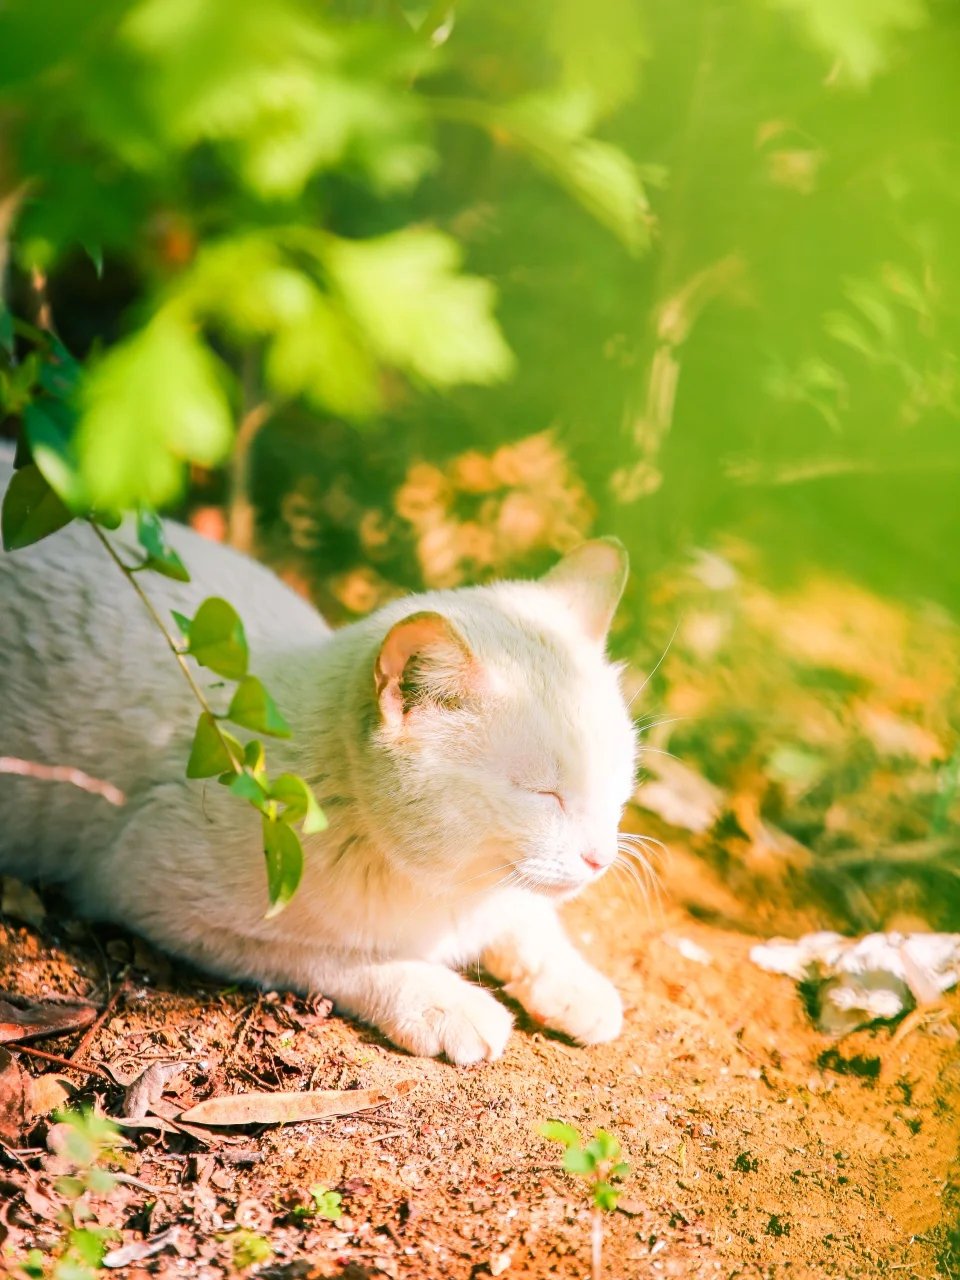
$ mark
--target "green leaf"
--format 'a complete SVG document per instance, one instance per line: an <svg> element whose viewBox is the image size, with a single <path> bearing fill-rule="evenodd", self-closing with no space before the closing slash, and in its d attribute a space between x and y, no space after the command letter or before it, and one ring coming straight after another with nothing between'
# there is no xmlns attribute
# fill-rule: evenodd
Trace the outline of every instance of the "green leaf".
<svg viewBox="0 0 960 1280"><path fill-rule="evenodd" d="M54 334L45 334L50 350L50 355L40 366L38 380L40 387L52 397L62 401L71 400L80 386L83 375L83 366Z"/></svg>
<svg viewBox="0 0 960 1280"><path fill-rule="evenodd" d="M586 1149L595 1155L597 1160L612 1160L617 1158L621 1151L621 1144L615 1136L606 1130L598 1129Z"/></svg>
<svg viewBox="0 0 960 1280"><path fill-rule="evenodd" d="M639 171L630 158L618 147L585 135L592 122L591 98L570 94L529 96L497 112L491 119L510 132L514 140L527 151L532 161L563 187L599 222L609 228L633 254L638 254L650 246L649 206Z"/></svg>
<svg viewBox="0 0 960 1280"><path fill-rule="evenodd" d="M811 42L817 45L832 62L837 64L839 79L861 86L865 85L888 65L895 34L919 28L928 21L928 13L924 0L770 0L771 6L796 15Z"/></svg>
<svg viewBox="0 0 960 1280"><path fill-rule="evenodd" d="M188 636L188 650L198 663L229 679L240 679L246 674L249 654L242 621L231 605L220 597L210 597L203 602L189 625Z"/></svg>
<svg viewBox="0 0 960 1280"><path fill-rule="evenodd" d="M179 630L185 638L189 637L191 623L191 619L176 610L171 610L171 615Z"/></svg>
<svg viewBox="0 0 960 1280"><path fill-rule="evenodd" d="M631 1168L630 1164L626 1162L619 1162L612 1167L609 1176L611 1180L621 1180L629 1175Z"/></svg>
<svg viewBox="0 0 960 1280"><path fill-rule="evenodd" d="M273 1247L267 1238L247 1229L241 1229L233 1232L230 1236L234 1266L240 1270L245 1270L269 1260L273 1255Z"/></svg>
<svg viewBox="0 0 960 1280"><path fill-rule="evenodd" d="M567 1146L578 1145L581 1141L581 1135L575 1127L567 1123L552 1119L541 1123L538 1127L538 1133L549 1140L559 1142Z"/></svg>
<svg viewBox="0 0 960 1280"><path fill-rule="evenodd" d="M264 849L266 860L270 906L265 918L271 918L279 914L291 899L300 882L303 865L303 851L299 837L292 827L285 822L271 819L265 815L262 820Z"/></svg>
<svg viewBox="0 0 960 1280"><path fill-rule="evenodd" d="M0 350L8 356L12 356L15 348L15 339L12 313L0 301Z"/></svg>
<svg viewBox="0 0 960 1280"><path fill-rule="evenodd" d="M20 1270L31 1280L43 1280L45 1272L45 1255L41 1250L34 1248L29 1251L24 1261L19 1264Z"/></svg>
<svg viewBox="0 0 960 1280"><path fill-rule="evenodd" d="M51 487L36 465L28 465L15 472L4 495L0 512L0 529L4 550L11 551L26 547L41 540L68 524L75 517Z"/></svg>
<svg viewBox="0 0 960 1280"><path fill-rule="evenodd" d="M352 418L366 418L381 406L381 394L377 366L356 325L315 288L300 321L279 328L267 354L265 368L268 381L282 396L302 395L308 400L335 413Z"/></svg>
<svg viewBox="0 0 960 1280"><path fill-rule="evenodd" d="M180 557L167 543L163 523L154 511L141 506L137 515L137 534L140 545L147 553L147 558L138 568L146 570L152 570L172 579L185 582L190 581L190 575Z"/></svg>
<svg viewBox="0 0 960 1280"><path fill-rule="evenodd" d="M244 762L248 769L258 778L264 773L266 765L265 750L262 743L255 739L248 742L244 748Z"/></svg>
<svg viewBox="0 0 960 1280"><path fill-rule="evenodd" d="M596 1160L589 1150L576 1145L568 1147L563 1158L563 1168L569 1173L579 1175L589 1174L596 1169Z"/></svg>
<svg viewBox="0 0 960 1280"><path fill-rule="evenodd" d="M87 1228L70 1231L68 1238L70 1249L78 1255L81 1262L92 1268L100 1268L106 1249L106 1236L118 1234L107 1229Z"/></svg>
<svg viewBox="0 0 960 1280"><path fill-rule="evenodd" d="M500 381L511 373L514 360L493 317L494 289L488 281L458 274L461 251L454 240L439 232L421 228L409 228L380 238L352 241L328 237L323 259L348 311L354 317L376 354L385 362L441 388L463 382L486 384Z"/></svg>
<svg viewBox="0 0 960 1280"><path fill-rule="evenodd" d="M79 1177L72 1175L64 1175L56 1179L54 1186L58 1194L69 1200L78 1199L86 1189L85 1182Z"/></svg>
<svg viewBox="0 0 960 1280"><path fill-rule="evenodd" d="M186 770L186 777L195 779L211 777L233 769L233 761L224 743L224 738L234 751L237 759L242 758L243 748L237 740L217 725L216 719L209 713L204 711L199 718Z"/></svg>
<svg viewBox="0 0 960 1280"><path fill-rule="evenodd" d="M302 829L304 835L311 835L327 829L328 821L317 801L311 788L303 778L292 774L282 774L272 783L269 794L271 798L286 806L282 821L289 823L303 822Z"/></svg>
<svg viewBox="0 0 960 1280"><path fill-rule="evenodd" d="M51 486L67 506L77 514L85 513L90 508L90 501L80 474L74 436L76 415L72 407L63 401L43 398L32 402L23 410L24 429L33 459Z"/></svg>
<svg viewBox="0 0 960 1280"><path fill-rule="evenodd" d="M263 811L268 799L268 794L261 782L251 773L245 770L240 773L234 773L228 784L232 793L246 800L259 810Z"/></svg>
<svg viewBox="0 0 960 1280"><path fill-rule="evenodd" d="M588 5L581 0L554 0L551 9L551 20L546 24L545 39L560 64L566 86L576 90L586 89L604 109L609 109L630 98L637 89L640 63L647 50L642 28L642 6L619 0L592 0Z"/></svg>
<svg viewBox="0 0 960 1280"><path fill-rule="evenodd" d="M90 1169L87 1176L89 1189L98 1194L105 1194L111 1190L116 1183L116 1177L110 1171L95 1167Z"/></svg>
<svg viewBox="0 0 960 1280"><path fill-rule="evenodd" d="M605 1211L612 1211L616 1209L617 1203L622 1193L621 1189L613 1186L608 1181L599 1181L592 1188L594 1202L597 1207Z"/></svg>
<svg viewBox="0 0 960 1280"><path fill-rule="evenodd" d="M226 718L234 723L255 731L278 737L290 737L291 730L266 688L256 676L248 675L240 683L233 696Z"/></svg>
<svg viewBox="0 0 960 1280"><path fill-rule="evenodd" d="M313 1203L310 1210L313 1215L332 1221L338 1221L342 1216L342 1197L340 1193L328 1189L318 1184L310 1187L309 1192Z"/></svg>
<svg viewBox="0 0 960 1280"><path fill-rule="evenodd" d="M82 391L78 446L81 474L93 505L107 509L125 509L140 502L156 508L176 498L181 493L185 461L213 465L223 460L232 439L232 416L220 382L219 367L187 316L171 308L159 313L142 329L114 347L90 371Z"/></svg>

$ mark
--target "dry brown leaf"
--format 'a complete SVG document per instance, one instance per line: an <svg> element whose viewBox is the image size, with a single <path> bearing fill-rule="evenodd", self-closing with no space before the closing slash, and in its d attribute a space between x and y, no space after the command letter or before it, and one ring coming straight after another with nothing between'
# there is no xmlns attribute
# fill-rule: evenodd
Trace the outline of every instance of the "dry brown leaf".
<svg viewBox="0 0 960 1280"><path fill-rule="evenodd" d="M75 1091L75 1087L52 1071L31 1079L29 1103L32 1116L37 1119L65 1106Z"/></svg>
<svg viewBox="0 0 960 1280"><path fill-rule="evenodd" d="M21 1009L5 1001L0 1001L0 1043L22 1041L82 1029L94 1022L97 1016L96 1006L89 1004L46 1003L34 1005Z"/></svg>
<svg viewBox="0 0 960 1280"><path fill-rule="evenodd" d="M174 1225L150 1239L132 1242L109 1251L103 1258L101 1265L107 1268L118 1268L125 1267L153 1256L166 1248L178 1249L181 1230L178 1225Z"/></svg>
<svg viewBox="0 0 960 1280"><path fill-rule="evenodd" d="M316 1120L355 1113L381 1106L402 1096L415 1087L417 1081L409 1079L381 1089L277 1092L273 1093L257 1092L212 1097L181 1113L178 1121L204 1126L225 1127L253 1124L280 1124Z"/></svg>
<svg viewBox="0 0 960 1280"><path fill-rule="evenodd" d="M140 1073L127 1087L121 1109L123 1116L129 1119L142 1119L155 1110L169 1081L184 1070L187 1064L180 1062L155 1062Z"/></svg>
<svg viewBox="0 0 960 1280"><path fill-rule="evenodd" d="M13 1055L6 1050L0 1049L0 1140L14 1146L18 1144L22 1131L30 1125L30 1111L28 1095L30 1078Z"/></svg>

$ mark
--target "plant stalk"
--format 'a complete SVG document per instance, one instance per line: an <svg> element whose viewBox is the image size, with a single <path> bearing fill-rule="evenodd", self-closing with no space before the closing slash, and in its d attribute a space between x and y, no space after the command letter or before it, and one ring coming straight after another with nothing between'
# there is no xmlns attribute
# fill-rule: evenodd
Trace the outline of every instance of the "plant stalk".
<svg viewBox="0 0 960 1280"><path fill-rule="evenodd" d="M191 671L184 655L177 646L156 609L140 585L131 569L117 553L111 542L94 522L90 521L90 527L111 558L137 594L179 665L199 705L211 718L216 732L234 770L240 774L244 766L220 728L216 716Z"/></svg>

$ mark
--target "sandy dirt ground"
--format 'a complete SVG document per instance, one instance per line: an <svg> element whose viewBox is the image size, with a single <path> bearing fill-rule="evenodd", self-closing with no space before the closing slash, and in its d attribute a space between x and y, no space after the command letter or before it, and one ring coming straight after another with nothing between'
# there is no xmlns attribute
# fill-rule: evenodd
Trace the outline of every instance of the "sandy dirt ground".
<svg viewBox="0 0 960 1280"><path fill-rule="evenodd" d="M0 988L22 999L81 997L113 1006L83 1050L83 1062L126 1080L157 1060L185 1063L160 1104L169 1116L208 1095L249 1090L364 1089L416 1081L410 1092L377 1110L327 1121L189 1134L130 1128L121 1166L128 1180L92 1202L97 1222L120 1232L113 1245L145 1245L167 1233L164 1249L114 1269L116 1275L213 1277L240 1272L275 1277L589 1277L590 1207L585 1187L560 1169L560 1149L537 1135L538 1123L557 1117L590 1134L600 1125L618 1136L631 1163L619 1209L604 1217L604 1277L950 1276L958 1228L952 1171L960 1142L960 1003L955 996L898 1026L861 1031L836 1043L813 1029L792 981L757 970L747 955L756 936L802 931L812 920L779 904L760 904L736 930L693 918L669 877L664 902L645 905L621 878L610 877L568 912L570 929L586 953L620 985L627 1009L625 1032L616 1044L584 1049L539 1032L521 1016L502 1062L468 1069L406 1057L375 1034L290 995L223 987L166 959L120 931L73 922L52 897L38 928L7 917L0 925ZM3 1256L11 1274L31 1246L55 1252L64 1235L57 1222L56 1161L45 1148L48 1119L39 1118L2 1149ZM28 1071L72 1082L76 1098L116 1115L124 1091L104 1078L22 1056ZM335 1223L302 1211L316 1185L341 1193L343 1216ZM237 1247L243 1232L268 1242L273 1255L254 1265ZM32 1043L64 1058L77 1051L80 1032ZM697 872L680 858L680 881Z"/></svg>

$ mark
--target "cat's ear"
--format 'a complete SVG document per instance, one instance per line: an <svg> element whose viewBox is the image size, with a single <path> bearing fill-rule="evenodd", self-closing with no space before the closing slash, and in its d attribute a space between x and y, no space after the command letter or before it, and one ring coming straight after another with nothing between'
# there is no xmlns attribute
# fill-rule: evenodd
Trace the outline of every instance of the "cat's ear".
<svg viewBox="0 0 960 1280"><path fill-rule="evenodd" d="M475 660L466 642L450 621L437 612L425 611L411 615L394 624L383 640L375 665L375 683L383 722L396 728L402 725L405 715L414 707L429 702L448 707L458 705L475 672Z"/></svg>
<svg viewBox="0 0 960 1280"><path fill-rule="evenodd" d="M626 584L629 568L629 561L626 549L618 539L610 537L588 541L569 553L541 579L544 585L561 595L577 617L590 638L599 642L604 641Z"/></svg>

